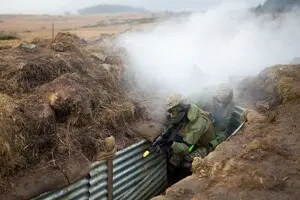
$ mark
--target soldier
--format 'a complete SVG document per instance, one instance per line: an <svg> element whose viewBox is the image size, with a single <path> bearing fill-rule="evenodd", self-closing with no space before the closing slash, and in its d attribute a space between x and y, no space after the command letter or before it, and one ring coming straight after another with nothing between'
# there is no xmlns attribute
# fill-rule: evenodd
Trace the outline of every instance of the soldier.
<svg viewBox="0 0 300 200"><path fill-rule="evenodd" d="M220 83L215 89L211 90L208 89L204 91L200 94L197 94L197 96L192 97L196 104L204 110L208 112L213 122L214 127L216 134L222 138L222 140L223 140L231 134L227 132L227 129L230 119L235 107L235 103L233 100L233 89L226 83Z"/></svg>
<svg viewBox="0 0 300 200"><path fill-rule="evenodd" d="M174 124L174 126L178 125L179 123L183 123L183 125L179 132L176 135L174 141L170 144L172 151L169 161L173 166L180 168L185 168L190 169L194 157L205 157L209 153L210 145L210 141L214 139L215 135L214 129L211 121L206 112L205 112L195 104L191 104L179 94L174 94L169 96L168 101L168 113L171 113L167 124Z"/></svg>

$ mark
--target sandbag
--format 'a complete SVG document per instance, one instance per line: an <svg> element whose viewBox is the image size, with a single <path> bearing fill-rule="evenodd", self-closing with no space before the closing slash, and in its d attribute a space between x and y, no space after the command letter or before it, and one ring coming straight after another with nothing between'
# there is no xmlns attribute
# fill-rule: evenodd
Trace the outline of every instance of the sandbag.
<svg viewBox="0 0 300 200"><path fill-rule="evenodd" d="M72 183L88 175L90 168L91 163L87 159L83 154L74 154L74 157L64 161L58 162L55 169L53 166L49 166L30 172L32 173L26 174L20 178L15 186L11 188L10 196L5 195L5 198L0 197L0 199L11 199L25 200L30 199L36 197L41 194L48 192L57 190L67 186Z"/></svg>
<svg viewBox="0 0 300 200"><path fill-rule="evenodd" d="M163 132L163 124L159 123L151 122L140 122L135 125L133 129L136 134L141 137L147 140L152 141L157 137Z"/></svg>

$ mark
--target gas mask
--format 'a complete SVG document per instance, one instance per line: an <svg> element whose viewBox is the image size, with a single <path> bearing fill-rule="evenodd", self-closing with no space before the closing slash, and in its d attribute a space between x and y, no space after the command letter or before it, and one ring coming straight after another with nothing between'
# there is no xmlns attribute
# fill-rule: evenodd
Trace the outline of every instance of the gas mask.
<svg viewBox="0 0 300 200"><path fill-rule="evenodd" d="M189 107L189 105L178 105L168 110L168 124L170 125L174 125L178 124L184 120L188 119L187 118L187 115Z"/></svg>
<svg viewBox="0 0 300 200"><path fill-rule="evenodd" d="M215 104L217 109L224 108L226 107L226 103L221 102L217 101L216 102Z"/></svg>
<svg viewBox="0 0 300 200"><path fill-rule="evenodd" d="M220 109L224 109L227 105L227 103L220 101L219 100L215 98L214 100L215 102L214 101L215 107L215 109L218 109L216 110Z"/></svg>

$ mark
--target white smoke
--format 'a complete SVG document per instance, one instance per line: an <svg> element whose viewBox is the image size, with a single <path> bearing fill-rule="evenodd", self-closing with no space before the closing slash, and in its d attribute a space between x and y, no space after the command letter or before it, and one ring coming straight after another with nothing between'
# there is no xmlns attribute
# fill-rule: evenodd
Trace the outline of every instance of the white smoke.
<svg viewBox="0 0 300 200"><path fill-rule="evenodd" d="M298 12L286 14L279 19L273 20L271 16L262 16L258 17L249 11L249 4L241 0L230 4L226 3L210 9L204 13L198 13L191 16L185 22L167 22L159 25L149 32L132 33L128 33L120 37L120 44L127 50L130 62L130 66L138 75L138 83L145 89L156 86L156 90L171 92L179 92L186 95L197 91L207 84L213 84L227 81L229 77L236 76L240 76L255 75L264 68L275 64L288 63L295 57L300 56L300 22Z"/></svg>

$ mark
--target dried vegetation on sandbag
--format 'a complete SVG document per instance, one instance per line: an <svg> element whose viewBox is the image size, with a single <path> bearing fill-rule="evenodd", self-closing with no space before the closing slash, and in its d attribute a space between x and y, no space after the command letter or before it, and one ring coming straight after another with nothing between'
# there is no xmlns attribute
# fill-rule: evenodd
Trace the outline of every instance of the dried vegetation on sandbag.
<svg viewBox="0 0 300 200"><path fill-rule="evenodd" d="M85 166L96 160L104 149L104 138L113 135L116 139L117 148L121 149L140 140L132 133L130 124L140 119L143 114L138 106L137 102L127 98L127 86L122 77L123 65L120 58L115 55L108 57L102 62L87 51L87 42L72 34L66 33L59 33L53 43L41 40L35 40L36 49L32 51L25 51L19 47L0 52L0 132L0 185L1 193L7 197L22 199L28 199L38 194L66 184L58 184L56 179L43 182L49 186L35 187L40 169L46 174L53 174L55 170L64 173L64 165L68 166L69 161L73 163L75 167ZM76 180L89 172L87 167L83 174L73 170L70 180ZM31 189L26 188L21 184L32 185ZM19 177L24 177L24 181L17 182ZM78 155L85 158L78 160ZM27 189L26 195L21 193ZM40 191L33 188L42 188Z"/></svg>

